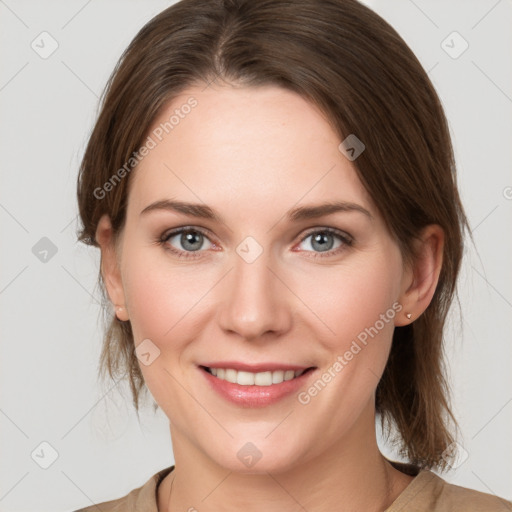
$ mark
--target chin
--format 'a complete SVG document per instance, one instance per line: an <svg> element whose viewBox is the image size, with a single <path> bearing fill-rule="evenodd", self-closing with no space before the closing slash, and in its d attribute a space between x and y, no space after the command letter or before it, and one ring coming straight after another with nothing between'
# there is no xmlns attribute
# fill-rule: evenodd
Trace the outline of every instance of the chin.
<svg viewBox="0 0 512 512"><path fill-rule="evenodd" d="M231 440L224 447L220 444L216 445L221 448L219 453L207 453L214 462L227 470L240 474L265 474L269 473L276 474L282 473L294 468L303 462L299 455L303 450L303 446L301 447L290 444L289 446L278 445L262 438L261 443L248 441L238 442Z"/></svg>

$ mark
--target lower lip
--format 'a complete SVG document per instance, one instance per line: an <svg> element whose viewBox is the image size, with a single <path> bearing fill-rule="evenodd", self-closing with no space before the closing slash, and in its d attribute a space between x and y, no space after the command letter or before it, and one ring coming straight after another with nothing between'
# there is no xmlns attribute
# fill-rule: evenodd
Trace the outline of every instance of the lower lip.
<svg viewBox="0 0 512 512"><path fill-rule="evenodd" d="M245 385L240 385L217 378L202 368L198 368L205 377L210 386L220 395L227 400L239 406L255 408L268 406L277 402L287 396L297 392L305 383L315 369L311 369L299 376L293 379L269 386Z"/></svg>

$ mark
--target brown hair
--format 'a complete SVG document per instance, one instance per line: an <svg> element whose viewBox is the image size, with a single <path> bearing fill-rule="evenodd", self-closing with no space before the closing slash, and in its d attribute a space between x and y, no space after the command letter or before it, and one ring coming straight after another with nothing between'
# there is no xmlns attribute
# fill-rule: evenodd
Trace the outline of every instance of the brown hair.
<svg viewBox="0 0 512 512"><path fill-rule="evenodd" d="M414 258L413 242L427 224L439 224L445 232L443 263L437 288L428 309L410 325L395 328L389 360L376 390L376 409L389 441L393 424L399 433L391 439L403 456L419 467L444 470L450 457L441 454L453 441L449 423L457 424L450 409L443 350L443 330L448 309L456 292L456 282L463 252L464 227L470 230L457 191L454 157L447 122L439 99L424 69L406 43L390 25L370 9L354 0L181 0L156 16L141 29L119 60L105 88L99 115L82 160L78 181L78 201L82 225L78 240L98 247L94 234L101 215L109 214L116 236L123 229L130 176L126 175L106 192L104 186L143 143L153 121L167 103L189 86L218 79L242 86L275 84L293 91L320 107L341 140L353 133L365 144L365 150L353 163L359 176L400 247L406 262ZM100 373L114 378L128 376L135 408L138 412L139 392L145 387L134 349L134 342L130 322L117 322L111 311L100 361ZM104 291L100 271L99 286Z"/></svg>

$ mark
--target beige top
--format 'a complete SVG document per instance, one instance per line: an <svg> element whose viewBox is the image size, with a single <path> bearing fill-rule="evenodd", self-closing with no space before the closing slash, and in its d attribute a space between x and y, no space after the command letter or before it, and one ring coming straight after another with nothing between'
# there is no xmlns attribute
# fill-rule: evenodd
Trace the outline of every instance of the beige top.
<svg viewBox="0 0 512 512"><path fill-rule="evenodd" d="M419 470L412 465L389 461L394 467L405 473L415 477L385 512L512 512L512 502L493 495L447 483L443 478L428 470ZM158 512L157 501L157 488L161 481L174 469L174 465L157 472L142 486L133 490L124 497L94 505L75 511L76 512L128 512Z"/></svg>

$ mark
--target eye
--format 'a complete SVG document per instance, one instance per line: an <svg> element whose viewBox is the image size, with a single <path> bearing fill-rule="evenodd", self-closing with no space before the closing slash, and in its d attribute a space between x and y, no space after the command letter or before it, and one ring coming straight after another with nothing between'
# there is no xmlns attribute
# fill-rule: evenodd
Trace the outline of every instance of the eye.
<svg viewBox="0 0 512 512"><path fill-rule="evenodd" d="M301 240L301 244L310 239L312 239L304 245L309 246L313 249L313 252L318 251L319 253L313 255L313 257L320 257L333 256L353 245L353 238L349 235L341 231L331 228L322 228L311 231ZM336 238L340 243L333 249L334 244Z"/></svg>
<svg viewBox="0 0 512 512"><path fill-rule="evenodd" d="M192 258L200 256L200 254L195 255L189 253L199 252L203 249L207 249L213 246L206 234L202 231L196 228L188 227L183 227L164 234L159 241L165 248L178 255L178 257L187 257ZM207 241L210 245L204 248L204 242Z"/></svg>
<svg viewBox="0 0 512 512"><path fill-rule="evenodd" d="M201 253L208 248L217 247L210 240L208 236L203 230L188 226L179 228L163 234L157 241L162 246L176 255L181 258L194 258L201 257ZM324 257L333 256L353 245L353 238L346 233L332 228L323 228L311 231L302 238L300 243L311 247L311 250L307 248L302 250L315 253L311 257ZM308 243L304 243L309 239L312 239ZM205 242L210 245L204 247ZM336 246L336 238L339 242Z"/></svg>

